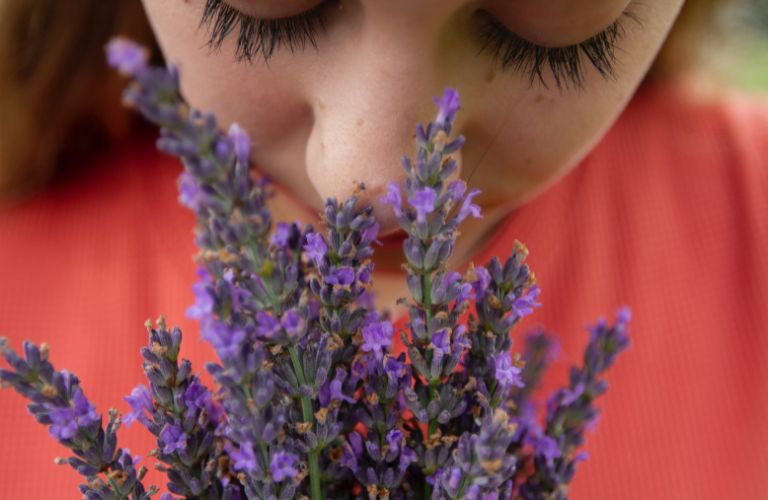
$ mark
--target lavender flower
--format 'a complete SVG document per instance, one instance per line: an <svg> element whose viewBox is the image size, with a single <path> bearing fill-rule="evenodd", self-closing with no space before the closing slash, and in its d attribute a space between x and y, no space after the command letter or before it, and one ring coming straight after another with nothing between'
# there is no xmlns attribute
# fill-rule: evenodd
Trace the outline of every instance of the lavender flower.
<svg viewBox="0 0 768 500"><path fill-rule="evenodd" d="M139 384L131 391L131 395L123 398L128 402L131 408L131 412L123 416L123 422L128 426L137 419L145 426L149 424L149 420L146 415L147 413L151 414L153 410L153 404L152 397L145 385Z"/></svg>
<svg viewBox="0 0 768 500"><path fill-rule="evenodd" d="M294 477L298 472L296 468L298 461L298 457L293 454L285 452L277 452L272 458L270 465L270 469L274 480L280 482L288 478Z"/></svg>
<svg viewBox="0 0 768 500"><path fill-rule="evenodd" d="M505 389L513 386L522 387L523 385L522 378L520 376L522 369L513 365L508 352L502 352L494 357L495 372L494 373L496 378L501 386Z"/></svg>
<svg viewBox="0 0 768 500"><path fill-rule="evenodd" d="M362 330L363 342L361 346L362 351L368 353L372 353L376 359L381 359L385 350L391 345L392 341L393 328L391 323L387 321L382 321L372 320L365 325Z"/></svg>
<svg viewBox="0 0 768 500"><path fill-rule="evenodd" d="M0 380L30 400L28 409L38 422L48 426L51 435L74 453L73 457L57 459L57 463L68 464L87 480L79 486L81 492L87 499L108 498L118 498L149 499L156 489L145 489L142 480L146 472L146 468L135 469L135 460L127 450L117 447L117 431L121 422L116 411L110 411L107 426L102 427L101 418L86 397L80 386L77 377L65 370L57 371L48 360L48 347L44 344L39 348L30 342L24 342L24 359L8 347L6 339L0 337L0 354L13 369L0 369Z"/></svg>
<svg viewBox="0 0 768 500"><path fill-rule="evenodd" d="M147 52L122 39L108 46L109 63L134 79L123 99L161 127L160 149L181 158L185 169L179 179L179 201L196 213L199 279L193 290L196 301L186 314L200 321L202 337L213 345L220 360L205 366L218 385L215 395L201 383L187 360L179 359L181 331L167 328L163 319L148 325L149 343L140 351L149 386L139 385L124 399L131 408L123 420L141 422L158 440L152 454L168 477L169 498L333 498L354 496L374 498L561 498L583 454L574 452L599 416L591 401L607 389L600 376L628 344L629 309L621 309L612 329L601 319L591 330L583 368L572 368L569 385L548 398L546 425L539 425L530 395L548 362L551 345L543 335L528 337L525 357L512 356L510 330L538 306L539 289L526 263L527 250L518 242L504 263L496 257L483 266L471 265L464 275L447 268L461 224L467 217L482 217L477 191L460 179L449 180L458 169L454 155L463 145L464 137L449 138L460 104L458 92L448 88L437 103L436 120L416 129L416 154L401 161L407 177L402 186L391 182L381 202L390 206L408 236L403 246L411 301L405 330L398 332L409 355L392 353L394 328L388 313L378 313L371 293L373 248L379 229L371 206L357 207L357 193L344 202L327 199L322 216L325 235L308 225L278 223L273 232L266 178L254 179L248 169L252 145L245 130L234 124L223 134L212 115L189 109L180 97L178 71L147 66ZM76 456L66 460L89 480L81 489L87 498L148 498L134 456L116 447L117 412L111 412L106 430L72 374L52 370L46 353L28 343L23 360L0 343L0 348L14 371L0 370L0 378L31 399L30 411ZM476 308L467 325L458 322L474 298Z"/></svg>
<svg viewBox="0 0 768 500"><path fill-rule="evenodd" d="M387 194L380 199L380 203L387 204L391 206L395 214L398 218L402 216L402 198L400 188L398 184L391 181L387 186Z"/></svg>
<svg viewBox="0 0 768 500"><path fill-rule="evenodd" d="M115 38L107 45L107 56L108 64L116 69L125 75L134 75L146 69L147 64L149 57L148 51L129 40L122 38Z"/></svg>
<svg viewBox="0 0 768 500"><path fill-rule="evenodd" d="M417 212L417 220L421 222L425 220L426 215L432 213L435 209L435 203L437 196L434 190L426 186L425 188L415 191L413 195L408 200L411 205Z"/></svg>
<svg viewBox="0 0 768 500"><path fill-rule="evenodd" d="M565 498L567 487L574 475L576 463L587 458L585 454L575 454L575 449L583 443L585 431L593 427L600 412L593 404L593 400L607 390L607 383L603 380L598 380L598 376L611 366L618 354L629 347L627 328L631 315L629 308L625 306L617 311L615 324L609 328L603 319L589 329L590 339L585 351L583 368L571 367L569 387L561 389L552 394L547 403L546 428L543 432L534 425L529 425L527 432L531 437L527 439L534 447L534 455L526 458L536 463L535 471L521 486L520 493L522 498L529 499L551 496L557 498Z"/></svg>
<svg viewBox="0 0 768 500"><path fill-rule="evenodd" d="M439 111L434 122L435 126L445 131L446 134L450 134L452 125L456 114L460 107L460 101L458 93L455 89L447 88L441 98L434 97L434 101L438 106Z"/></svg>
<svg viewBox="0 0 768 500"><path fill-rule="evenodd" d="M322 235L315 233L310 233L306 235L307 242L304 248L304 250L307 256L316 262L321 262L325 256L327 251L327 246L324 241Z"/></svg>

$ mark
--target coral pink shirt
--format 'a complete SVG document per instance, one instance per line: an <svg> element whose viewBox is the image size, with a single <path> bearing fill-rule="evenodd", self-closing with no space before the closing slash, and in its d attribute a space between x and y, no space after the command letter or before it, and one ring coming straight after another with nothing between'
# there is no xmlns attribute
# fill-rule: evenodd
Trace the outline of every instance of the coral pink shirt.
<svg viewBox="0 0 768 500"><path fill-rule="evenodd" d="M545 393L566 380L568 364L579 362L587 340L586 325L628 303L632 308L631 347L608 372L609 392L596 402L603 412L596 428L587 438L588 461L580 463L571 490L573 499L768 499L768 103L732 94L710 104L692 100L682 88L641 88L608 134L580 164L551 188L511 214L475 262L485 262L491 255L507 256L517 238L531 250L528 260L542 290L540 307L513 332L517 340L528 329L539 324L558 337L563 353L545 380ZM193 215L178 204L175 182L180 164L156 152L146 137L96 159L89 173L0 213L0 330L18 350L22 339L49 342L55 366L77 372L87 394L102 413L112 406L128 410L121 397L143 380L138 352L145 341L144 320L163 314L186 333L186 354L199 370L213 352L199 340L198 326L183 315L193 300ZM79 476L69 467L53 465L52 457L67 454L25 410L23 398L8 390L0 392L0 498L29 500L78 498ZM138 425L121 432L121 444L145 457L153 443ZM153 473L152 482L164 488L162 477Z"/></svg>

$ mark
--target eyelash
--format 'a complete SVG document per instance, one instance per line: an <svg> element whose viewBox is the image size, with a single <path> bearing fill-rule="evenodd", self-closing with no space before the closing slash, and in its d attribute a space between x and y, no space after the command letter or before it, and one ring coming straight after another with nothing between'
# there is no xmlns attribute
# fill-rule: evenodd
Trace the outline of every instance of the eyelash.
<svg viewBox="0 0 768 500"><path fill-rule="evenodd" d="M583 90L583 68L581 56L582 51L604 79L615 79L615 51L618 40L624 35L623 17L627 17L642 25L637 16L627 8L621 16L603 31L581 43L565 47L543 47L528 41L515 34L484 9L476 12L481 22L476 25L481 44L478 54L488 50L504 71L510 68L528 73L529 87L537 79L544 88L548 88L542 74L544 67L549 66L558 89L567 88L572 84ZM206 27L209 32L208 48L219 50L226 38L238 27L235 57L236 62L252 62L258 53L266 63L280 46L287 46L293 54L298 48L303 50L308 42L317 50L318 29L325 31L322 16L325 7L339 0L325 0L313 8L294 16L271 19L258 19L242 13L221 0L207 0L199 27Z"/></svg>
<svg viewBox="0 0 768 500"><path fill-rule="evenodd" d="M303 50L308 42L317 50L316 38L318 30L326 31L322 19L323 8L337 0L325 0L316 6L300 14L288 17L271 19L258 19L242 13L220 0L207 0L199 27L207 27L210 37L206 45L217 51L226 38L239 26L235 56L237 62L247 61L251 63L258 52L266 63L280 46L287 46L292 53L299 49Z"/></svg>
<svg viewBox="0 0 768 500"><path fill-rule="evenodd" d="M488 50L496 62L500 63L502 69L513 68L517 71L528 73L529 87L537 80L543 87L548 89L543 77L543 68L549 66L559 90L572 84L579 90L583 89L584 77L581 53L585 54L589 61L603 78L615 80L616 47L619 40L626 33L622 22L625 17L637 22L642 28L642 23L634 13L627 9L621 16L604 30L583 42L565 47L543 47L528 41L516 35L489 13L483 10L478 11L477 15L482 18L477 27L477 34L483 43L478 54Z"/></svg>

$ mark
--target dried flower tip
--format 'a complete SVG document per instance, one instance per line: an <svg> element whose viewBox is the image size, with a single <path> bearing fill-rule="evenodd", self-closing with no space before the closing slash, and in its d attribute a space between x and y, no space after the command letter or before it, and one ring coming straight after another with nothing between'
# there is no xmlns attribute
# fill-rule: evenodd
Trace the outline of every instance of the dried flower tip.
<svg viewBox="0 0 768 500"><path fill-rule="evenodd" d="M115 483L119 486L123 486L127 480L129 476L125 471L121 470L113 470L108 473L107 476L110 480Z"/></svg>
<svg viewBox="0 0 768 500"><path fill-rule="evenodd" d="M448 435L441 438L441 440L444 445L451 446L459 440L459 437L454 435Z"/></svg>
<svg viewBox="0 0 768 500"><path fill-rule="evenodd" d="M230 252L223 248L219 249L216 255L219 261L220 261L224 264L230 264L234 263L238 261L238 256ZM233 214L234 216L234 211Z"/></svg>
<svg viewBox="0 0 768 500"><path fill-rule="evenodd" d="M67 458L63 457L55 457L53 460L53 462L57 465L68 465L69 463Z"/></svg>
<svg viewBox="0 0 768 500"><path fill-rule="evenodd" d="M498 297L490 293L487 297L487 301L491 308L498 310L502 310L503 309L503 305L501 301L500 301Z"/></svg>
<svg viewBox="0 0 768 500"><path fill-rule="evenodd" d="M283 351L283 349L282 345L278 344L274 345L269 348L270 353L276 356L280 355ZM264 367L264 363L262 363L262 367Z"/></svg>
<svg viewBox="0 0 768 500"><path fill-rule="evenodd" d="M55 387L51 385L46 383L47 384L44 384L40 392L44 397L49 398L53 398L57 396L58 392Z"/></svg>
<svg viewBox="0 0 768 500"><path fill-rule="evenodd" d="M331 449L328 456L333 463L338 463L341 459L343 455L343 448L341 447L337 447L332 449Z"/></svg>
<svg viewBox="0 0 768 500"><path fill-rule="evenodd" d="M515 240L513 247L513 252L516 253L520 254L523 258L525 258L529 255L529 251L526 245L518 240Z"/></svg>
<svg viewBox="0 0 768 500"><path fill-rule="evenodd" d="M472 391L476 389L477 387L477 381L476 377L472 376L471 375L468 379L468 380L463 389L466 392Z"/></svg>
<svg viewBox="0 0 768 500"><path fill-rule="evenodd" d="M40 355L42 360L47 360L50 352L50 347L48 343L46 342L42 342L39 347Z"/></svg>
<svg viewBox="0 0 768 500"><path fill-rule="evenodd" d="M159 315L155 322L156 326L157 329L161 329L162 330L166 329L166 319L164 315Z"/></svg>
<svg viewBox="0 0 768 500"><path fill-rule="evenodd" d="M144 325L147 330L151 330L152 326L152 322L150 318L148 318L144 323Z"/></svg>
<svg viewBox="0 0 768 500"><path fill-rule="evenodd" d="M312 427L312 423L310 422L301 422L296 424L296 429L297 433L301 434L305 434L310 431Z"/></svg>
<svg viewBox="0 0 768 500"><path fill-rule="evenodd" d="M159 356L164 356L167 351L167 347L164 346L157 342L153 342L151 345L151 352L156 355Z"/></svg>
<svg viewBox="0 0 768 500"><path fill-rule="evenodd" d="M156 495L158 492L159 494L159 489L157 486L153 485L152 485L147 488L147 493L149 497Z"/></svg>
<svg viewBox="0 0 768 500"><path fill-rule="evenodd" d="M498 408L494 410L493 417L493 423L503 425L509 421L509 415L502 409Z"/></svg>
<svg viewBox="0 0 768 500"><path fill-rule="evenodd" d="M155 457L159 456L160 451L159 448L156 447L149 451L148 456Z"/></svg>
<svg viewBox="0 0 768 500"><path fill-rule="evenodd" d="M434 319L443 322L443 321L447 321L449 316L447 311L441 310L434 315Z"/></svg>
<svg viewBox="0 0 768 500"><path fill-rule="evenodd" d="M326 349L331 352L344 348L344 341L338 334L334 333L329 336L327 345Z"/></svg>
<svg viewBox="0 0 768 500"><path fill-rule="evenodd" d="M324 425L327 419L328 413L328 408L322 408L315 413L315 417L320 424Z"/></svg>
<svg viewBox="0 0 768 500"><path fill-rule="evenodd" d="M474 262L470 262L465 273L464 278L466 282L473 283L478 280L477 274L476 274Z"/></svg>
<svg viewBox="0 0 768 500"><path fill-rule="evenodd" d="M353 191L353 195L358 196L364 192L366 188L364 182L356 182L356 183L355 187Z"/></svg>
<svg viewBox="0 0 768 500"><path fill-rule="evenodd" d="M491 460L481 460L480 463L481 467L489 474L495 474L502 466L502 460L498 458Z"/></svg>
<svg viewBox="0 0 768 500"><path fill-rule="evenodd" d="M366 396L366 401L369 405L374 406L378 404L379 402L379 398L377 393L374 392Z"/></svg>

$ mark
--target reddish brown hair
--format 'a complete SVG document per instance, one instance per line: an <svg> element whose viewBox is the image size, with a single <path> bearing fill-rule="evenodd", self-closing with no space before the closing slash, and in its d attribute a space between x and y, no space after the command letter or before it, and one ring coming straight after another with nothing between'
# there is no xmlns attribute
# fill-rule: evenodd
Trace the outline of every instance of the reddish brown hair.
<svg viewBox="0 0 768 500"><path fill-rule="evenodd" d="M88 0L5 0L0 3L0 147L0 200L8 201L19 198L61 176L68 176L91 154L134 132L140 122L121 106L119 95L124 83L104 65L104 45L113 34L124 34L157 49L140 1ZM708 32L720 6L729 0L688 0L673 30L647 78L662 79L684 71L699 38Z"/></svg>

